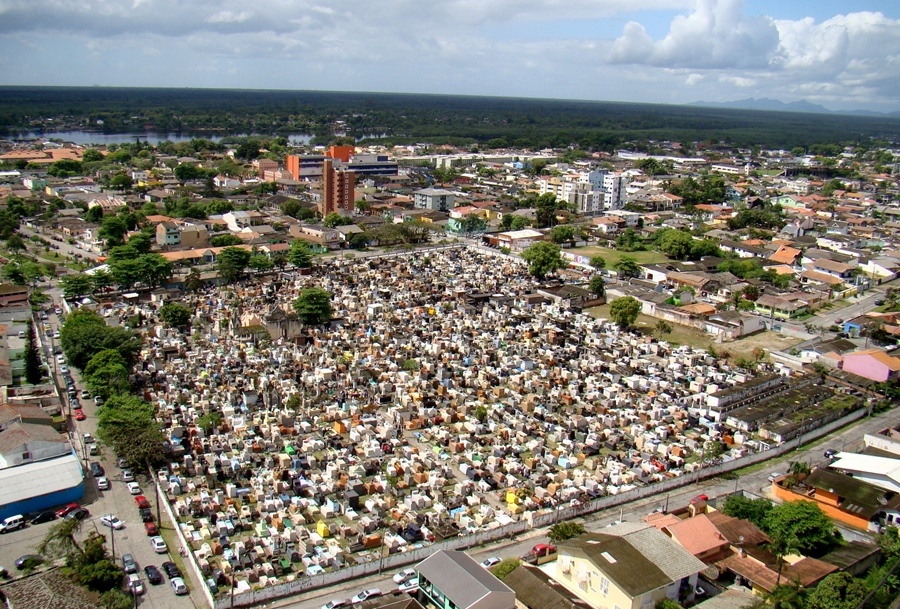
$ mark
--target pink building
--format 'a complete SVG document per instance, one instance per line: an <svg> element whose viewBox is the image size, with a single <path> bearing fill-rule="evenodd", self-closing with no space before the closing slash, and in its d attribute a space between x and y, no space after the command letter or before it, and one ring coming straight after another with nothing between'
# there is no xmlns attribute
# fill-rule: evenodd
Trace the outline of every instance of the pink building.
<svg viewBox="0 0 900 609"><path fill-rule="evenodd" d="M885 352L877 349L869 349L846 354L842 358L842 369L874 381L883 382L900 378L900 358L889 355Z"/></svg>

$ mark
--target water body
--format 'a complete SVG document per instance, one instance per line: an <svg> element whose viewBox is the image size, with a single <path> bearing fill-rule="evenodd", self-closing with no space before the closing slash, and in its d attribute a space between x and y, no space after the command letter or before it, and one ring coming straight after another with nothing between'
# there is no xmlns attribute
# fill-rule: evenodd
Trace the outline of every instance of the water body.
<svg viewBox="0 0 900 609"><path fill-rule="evenodd" d="M189 142L193 139L206 139L217 142L225 137L244 137L248 134L235 134L219 135L174 133L164 134L150 132L135 133L108 134L86 131L74 130L70 131L48 132L29 132L21 133L10 138L15 141L32 140L59 140L83 146L92 144L101 145L132 143L139 139L143 142L156 145L164 141L169 141L175 143ZM309 143L314 135L308 134L291 134L286 136L290 144L297 145L304 145Z"/></svg>

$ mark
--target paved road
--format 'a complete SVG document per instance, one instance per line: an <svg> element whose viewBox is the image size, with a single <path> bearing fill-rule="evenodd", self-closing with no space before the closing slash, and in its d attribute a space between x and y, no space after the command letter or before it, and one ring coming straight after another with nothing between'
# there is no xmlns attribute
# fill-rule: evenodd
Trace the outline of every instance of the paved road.
<svg viewBox="0 0 900 609"><path fill-rule="evenodd" d="M86 472L88 461L101 462L111 483L111 489L104 491L97 490L95 479L89 475L85 481L85 495L80 503L90 511L90 517L84 521L82 532L84 536L96 530L106 535L109 551L115 543L115 556L120 565L123 553L132 553L140 569L139 573L147 589L146 593L138 599L137 606L148 609L184 609L207 606L198 590L201 583L190 577L190 571L182 569L192 596L175 597L166 577L162 585L150 586L142 569L149 564L159 566L162 562L173 559L168 555L155 553L151 547L133 497L128 491L122 478L122 470L116 465L117 457L108 449L101 449L100 456L87 456L82 441L82 434L86 432L96 437L97 408L93 401L81 399L80 402L87 417L85 421L76 422L72 419L70 434L77 452L84 458ZM52 522L27 527L0 537L0 564L15 574L14 561L17 557L33 552L53 524ZM114 532L100 524L99 518L112 513L125 523L125 528ZM146 475L138 474L137 479L156 513L156 496ZM54 331L58 326L58 319L52 314L49 321ZM172 530L172 524L166 520L164 511L162 525ZM54 358L50 358L51 366L57 374L59 370ZM83 388L77 376L77 372L73 372L79 391ZM60 386L65 387L65 379L59 378Z"/></svg>

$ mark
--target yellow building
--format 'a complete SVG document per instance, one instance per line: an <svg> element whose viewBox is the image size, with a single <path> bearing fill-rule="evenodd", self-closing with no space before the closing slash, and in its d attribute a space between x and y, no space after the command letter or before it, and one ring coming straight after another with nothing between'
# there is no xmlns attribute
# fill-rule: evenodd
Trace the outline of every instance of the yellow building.
<svg viewBox="0 0 900 609"><path fill-rule="evenodd" d="M554 579L582 599L598 609L652 609L658 601L668 598L684 603L692 600L697 583L697 574L706 568L704 564L659 530L644 524L624 523L605 529L603 533L589 533L559 544Z"/></svg>

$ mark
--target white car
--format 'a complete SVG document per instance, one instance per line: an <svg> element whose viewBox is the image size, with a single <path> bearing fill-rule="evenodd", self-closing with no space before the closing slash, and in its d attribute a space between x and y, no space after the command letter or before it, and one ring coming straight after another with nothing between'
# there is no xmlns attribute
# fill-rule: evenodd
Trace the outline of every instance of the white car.
<svg viewBox="0 0 900 609"><path fill-rule="evenodd" d="M160 536L155 536L150 538L150 542L152 547L156 553L162 554L167 552L167 546L165 540Z"/></svg>
<svg viewBox="0 0 900 609"><path fill-rule="evenodd" d="M134 476L133 472L129 469L123 469L122 472L122 477L123 481L127 482L131 482L134 481Z"/></svg>
<svg viewBox="0 0 900 609"><path fill-rule="evenodd" d="M143 583L140 578L140 576L135 573L127 575L127 586L133 595L140 595L144 593L145 589Z"/></svg>
<svg viewBox="0 0 900 609"><path fill-rule="evenodd" d="M393 576L393 582L399 584L403 584L412 579L417 577L416 571L413 569L405 569L398 573Z"/></svg>
<svg viewBox="0 0 900 609"><path fill-rule="evenodd" d="M97 488L100 490L108 490L110 487L110 482L108 478L104 476L102 476L96 479Z"/></svg>
<svg viewBox="0 0 900 609"><path fill-rule="evenodd" d="M338 609L350 605L351 601L348 599L336 599L330 601L321 607L321 609Z"/></svg>
<svg viewBox="0 0 900 609"><path fill-rule="evenodd" d="M781 477L782 477L782 473L774 472L768 476L768 480L769 482L773 482L777 479Z"/></svg>
<svg viewBox="0 0 900 609"><path fill-rule="evenodd" d="M138 495L142 494L142 490L140 486L137 482L127 482L126 486L131 495Z"/></svg>
<svg viewBox="0 0 900 609"><path fill-rule="evenodd" d="M398 587L398 591L404 593L410 593L417 592L419 588L419 582L418 577L415 577L403 583Z"/></svg>
<svg viewBox="0 0 900 609"><path fill-rule="evenodd" d="M188 589L182 577L175 577L170 580L171 585L173 590L176 595L183 595L188 594Z"/></svg>
<svg viewBox="0 0 900 609"><path fill-rule="evenodd" d="M356 595L351 599L351 603L360 603L370 598L374 598L382 595L383 594L380 589L376 588L368 589L361 592Z"/></svg>
<svg viewBox="0 0 900 609"><path fill-rule="evenodd" d="M100 518L101 524L110 528L117 530L124 528L124 524L117 516L113 515L105 515Z"/></svg>
<svg viewBox="0 0 900 609"><path fill-rule="evenodd" d="M489 569L495 566L501 562L501 558L497 557L489 557L484 560L480 563L483 568Z"/></svg>

